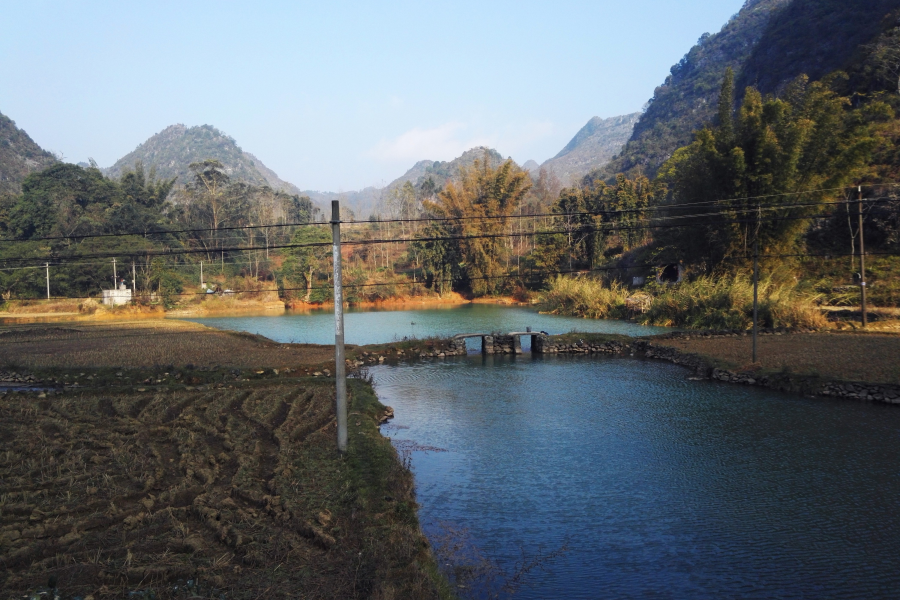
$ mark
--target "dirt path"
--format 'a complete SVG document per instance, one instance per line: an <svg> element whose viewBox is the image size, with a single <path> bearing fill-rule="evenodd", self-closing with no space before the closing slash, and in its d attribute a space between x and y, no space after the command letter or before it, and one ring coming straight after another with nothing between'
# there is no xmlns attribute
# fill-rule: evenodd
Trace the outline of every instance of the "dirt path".
<svg viewBox="0 0 900 600"><path fill-rule="evenodd" d="M758 361L764 370L771 371L787 370L798 375L816 375L837 380L896 384L900 383L900 335L879 333L812 333L804 334L761 335L758 340ZM749 367L752 361L752 336L703 336L696 333L686 333L681 337L670 339L652 339L654 344L674 347L683 352L699 354L714 364L731 370Z"/></svg>

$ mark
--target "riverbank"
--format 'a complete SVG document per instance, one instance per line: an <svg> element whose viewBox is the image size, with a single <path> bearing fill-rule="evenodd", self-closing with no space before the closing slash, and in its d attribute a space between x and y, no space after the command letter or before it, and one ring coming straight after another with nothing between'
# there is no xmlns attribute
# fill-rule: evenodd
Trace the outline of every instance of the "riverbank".
<svg viewBox="0 0 900 600"><path fill-rule="evenodd" d="M114 307L107 307L92 300L74 301L35 300L7 303L5 310L0 311L0 323L12 324L17 323L116 321L127 321L136 319L187 318L241 315L274 315L288 311L298 312L333 309L333 303L312 303L266 299L247 299L234 295L214 296L195 301L176 304L167 310L161 306L125 305ZM376 301L354 302L346 305L353 308L401 309L452 307L467 304L529 305L508 297L467 298L455 291L442 296L397 297Z"/></svg>
<svg viewBox="0 0 900 600"><path fill-rule="evenodd" d="M836 397L900 404L900 335L873 332L861 333L764 330L758 338L758 362L752 363L752 337L741 331L675 332L638 339L618 334L574 333L550 336L536 336L540 355L579 354L615 355L671 362L689 368L697 378L764 387L811 396ZM461 342L450 339L432 339L360 347L350 354L355 367L410 360L431 360L466 354ZM492 346L491 353L517 354L513 344L500 347Z"/></svg>
<svg viewBox="0 0 900 600"><path fill-rule="evenodd" d="M48 581L65 597L120 598L129 595L142 598L227 597L392 598L449 598L418 524L411 475L378 427L390 409L380 404L370 386L359 380L349 380L350 411L349 450L345 457L336 452L333 379L301 376L333 361L333 347L275 343L259 336L213 330L193 323L160 320L125 323L30 325L5 328L0 333L0 376L16 386L36 386L32 392L0 391L0 440L0 587L13 597L49 590Z"/></svg>

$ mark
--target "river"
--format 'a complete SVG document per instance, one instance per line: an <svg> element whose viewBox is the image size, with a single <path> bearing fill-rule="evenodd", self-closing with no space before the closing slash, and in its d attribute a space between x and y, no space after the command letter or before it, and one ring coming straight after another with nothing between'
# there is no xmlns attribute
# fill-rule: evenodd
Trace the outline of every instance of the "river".
<svg viewBox="0 0 900 600"><path fill-rule="evenodd" d="M527 353L517 357L463 357L370 368L380 399L395 409L396 418L382 430L412 460L423 527L436 544L451 531L467 528L466 539L509 574L519 559L566 550L526 576L517 598L895 598L900 588L900 442L900 410L891 406L789 396L755 388L688 380L688 372L671 364L623 358L554 355L543 357ZM628 329L628 323L562 320L515 308L477 307L471 312L488 320L470 322L462 311L436 315L442 333L532 327L549 331ZM348 315L348 340L385 342L384 329L399 337L410 334L399 326L408 319L424 326L428 317L369 312L352 314L364 331L353 339ZM268 327L234 318L229 327L264 333Z"/></svg>

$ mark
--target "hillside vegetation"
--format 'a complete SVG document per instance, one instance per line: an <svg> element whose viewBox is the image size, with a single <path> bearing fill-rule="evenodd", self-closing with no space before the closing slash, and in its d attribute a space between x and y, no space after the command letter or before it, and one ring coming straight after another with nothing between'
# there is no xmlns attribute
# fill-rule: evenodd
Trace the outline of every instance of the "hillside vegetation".
<svg viewBox="0 0 900 600"><path fill-rule="evenodd" d="M242 150L232 138L210 125L187 127L177 123L152 136L133 151L121 158L112 166L101 171L109 177L118 178L131 169L139 162L161 179L175 179L176 186L184 186L194 180L189 168L189 164L209 159L219 161L223 166L225 173L233 180L256 186L269 186L274 190L294 194L301 194L296 186L282 180L253 155Z"/></svg>
<svg viewBox="0 0 900 600"><path fill-rule="evenodd" d="M43 149L34 142L26 132L18 128L10 118L0 113L0 194L18 193L24 180L28 174L49 167L58 161L53 154Z"/></svg>

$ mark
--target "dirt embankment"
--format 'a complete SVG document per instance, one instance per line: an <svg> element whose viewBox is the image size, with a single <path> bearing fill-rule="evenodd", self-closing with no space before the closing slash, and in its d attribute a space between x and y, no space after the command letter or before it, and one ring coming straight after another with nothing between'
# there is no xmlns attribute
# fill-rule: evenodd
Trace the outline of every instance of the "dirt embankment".
<svg viewBox="0 0 900 600"><path fill-rule="evenodd" d="M653 344L675 348L681 352L703 356L712 366L739 371L760 371L770 373L791 373L798 375L818 376L834 380L892 384L900 384L900 335L881 333L839 333L835 332L799 333L777 333L758 336L757 365L752 363L752 336L739 334L712 334L700 332L683 332L678 334L650 338Z"/></svg>
<svg viewBox="0 0 900 600"><path fill-rule="evenodd" d="M253 334L215 330L196 323L163 319L157 320L110 323L62 323L50 325L28 325L7 327L0 330L0 363L32 369L55 368L90 368L113 367L142 368L170 365L182 366L235 367L243 368L260 367L278 368L317 365L334 359L334 347L303 344L280 344Z"/></svg>

